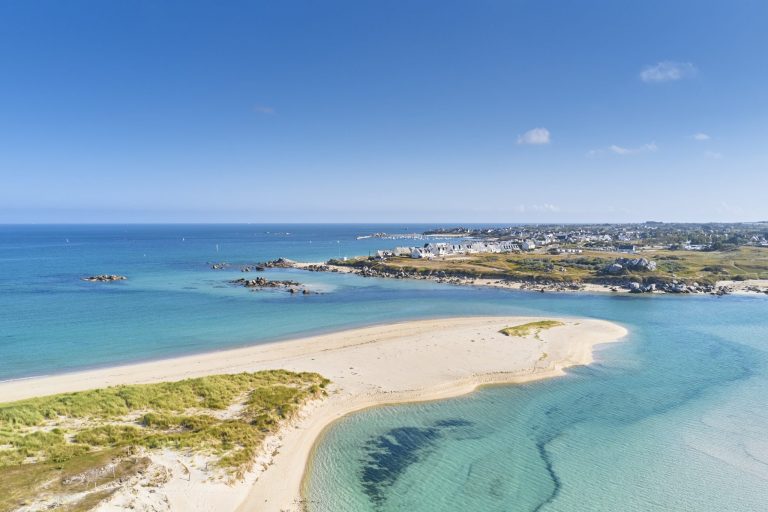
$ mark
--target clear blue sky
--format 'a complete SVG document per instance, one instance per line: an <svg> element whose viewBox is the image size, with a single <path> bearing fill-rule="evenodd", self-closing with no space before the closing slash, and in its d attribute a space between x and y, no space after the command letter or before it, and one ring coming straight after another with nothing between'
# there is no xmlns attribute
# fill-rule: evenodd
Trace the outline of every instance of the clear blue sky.
<svg viewBox="0 0 768 512"><path fill-rule="evenodd" d="M768 220L768 2L762 1L425 1L289 1L207 2L10 0L0 6L0 222L398 221L495 222L698 220Z"/></svg>

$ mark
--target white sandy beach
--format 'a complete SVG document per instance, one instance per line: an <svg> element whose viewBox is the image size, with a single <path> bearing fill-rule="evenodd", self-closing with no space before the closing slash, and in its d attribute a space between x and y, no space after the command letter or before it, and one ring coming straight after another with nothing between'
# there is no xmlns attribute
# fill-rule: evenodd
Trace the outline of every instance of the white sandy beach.
<svg viewBox="0 0 768 512"><path fill-rule="evenodd" d="M750 279L742 281L725 280L716 282L716 287L723 287L731 289L730 293L743 295L748 294L768 294L768 280L762 279Z"/></svg>
<svg viewBox="0 0 768 512"><path fill-rule="evenodd" d="M309 405L299 419L270 440L270 451L259 465L267 471L252 474L243 484L229 486L219 483L205 483L204 478L176 477L147 497L147 511L160 505L167 510L214 510L271 511L300 510L302 479L315 442L329 424L348 413L375 405L446 398L468 393L481 384L523 382L562 374L565 367L591 363L594 345L618 340L626 334L625 328L609 322L591 319L561 319L565 324L525 338L509 337L498 333L501 328L541 319L525 317L474 317L415 321L369 327L287 341L132 365L0 383L0 402L119 384L148 383L216 374L281 368L296 371L316 371L332 380L327 399ZM116 510L129 493L135 497L140 489L128 489L99 510Z"/></svg>

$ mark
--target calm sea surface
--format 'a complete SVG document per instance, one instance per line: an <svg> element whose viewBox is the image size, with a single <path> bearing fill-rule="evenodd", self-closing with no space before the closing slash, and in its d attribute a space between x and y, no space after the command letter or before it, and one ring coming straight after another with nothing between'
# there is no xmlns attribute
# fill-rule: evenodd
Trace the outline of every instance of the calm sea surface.
<svg viewBox="0 0 768 512"><path fill-rule="evenodd" d="M632 331L626 342L602 347L597 364L572 370L566 377L526 385L487 388L462 398L430 403L379 408L352 415L331 427L317 449L307 483L310 511L768 511L768 299L761 297L698 297L544 294L447 286L424 282L366 279L355 276L283 270L267 270L266 277L299 280L324 293L297 297L281 291L252 292L226 285L226 280L241 277L236 265L281 257L312 262L411 242L354 238L377 231L420 232L425 226L219 225L209 226L0 226L0 380L240 346L303 334L395 320L455 315L518 314L593 316L620 322ZM125 274L129 281L107 284L81 282L80 277L100 273ZM207 262L232 262L232 270L212 271Z"/></svg>

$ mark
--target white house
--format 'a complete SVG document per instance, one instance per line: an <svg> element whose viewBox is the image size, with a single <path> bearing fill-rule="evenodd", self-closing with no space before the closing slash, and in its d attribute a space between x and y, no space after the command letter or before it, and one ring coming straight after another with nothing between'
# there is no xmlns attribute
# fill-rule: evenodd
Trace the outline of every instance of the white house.
<svg viewBox="0 0 768 512"><path fill-rule="evenodd" d="M522 244L522 249L525 250L533 250L537 247L536 246L535 242L532 240L525 240Z"/></svg>
<svg viewBox="0 0 768 512"><path fill-rule="evenodd" d="M518 250L520 249L519 245L510 241L503 241L498 243L498 246L501 252L506 252Z"/></svg>
<svg viewBox="0 0 768 512"><path fill-rule="evenodd" d="M434 255L429 249L425 248L416 247L412 249L411 254L411 258L418 259L426 258L430 259L434 257Z"/></svg>
<svg viewBox="0 0 768 512"><path fill-rule="evenodd" d="M447 243L430 243L424 247L435 256L444 256L450 252L449 247Z"/></svg>

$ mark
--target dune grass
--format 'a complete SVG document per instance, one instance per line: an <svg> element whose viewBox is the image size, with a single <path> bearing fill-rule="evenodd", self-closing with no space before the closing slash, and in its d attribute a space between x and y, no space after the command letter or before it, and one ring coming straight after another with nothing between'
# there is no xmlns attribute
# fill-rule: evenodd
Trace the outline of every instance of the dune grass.
<svg viewBox="0 0 768 512"><path fill-rule="evenodd" d="M219 375L155 384L122 386L36 398L0 405L0 511L11 510L40 494L76 492L73 487L61 485L66 481L77 481L74 475L104 475L97 469L109 465L112 476L132 474L140 468L141 453L157 448L167 448L209 454L222 470L237 478L249 469L265 436L277 430L281 421L292 417L305 401L322 396L329 381L318 374L276 370L230 375ZM94 476L86 478L93 491L108 495L108 483ZM96 497L88 495L84 504L92 502Z"/></svg>
<svg viewBox="0 0 768 512"><path fill-rule="evenodd" d="M541 331L555 327L564 325L562 322L553 320L543 320L541 321L537 321L504 328L499 331L501 333L508 336L517 337L526 337L533 333L537 338Z"/></svg>

